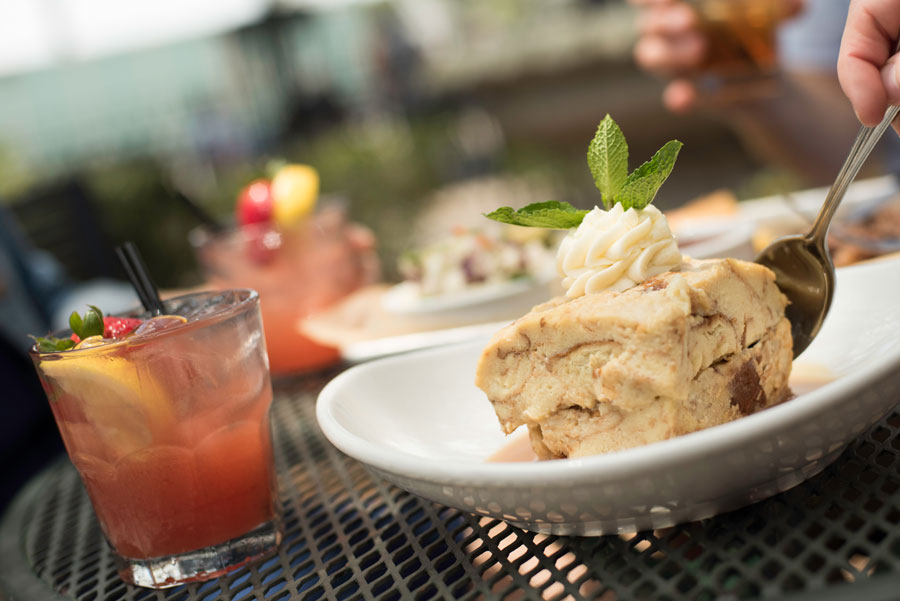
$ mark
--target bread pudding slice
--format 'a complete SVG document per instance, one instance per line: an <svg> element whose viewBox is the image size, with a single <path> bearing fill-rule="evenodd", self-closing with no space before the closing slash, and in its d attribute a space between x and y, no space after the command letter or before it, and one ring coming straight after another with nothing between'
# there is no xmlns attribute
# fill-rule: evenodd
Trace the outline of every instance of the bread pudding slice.
<svg viewBox="0 0 900 601"><path fill-rule="evenodd" d="M623 292L606 291L570 299L559 297L539 306L495 334L479 360L475 383L487 394L506 433L527 424L535 451L540 458L580 457L642 445L717 425L771 406L786 397L792 358L791 326L783 314L787 301L775 285L773 272L760 265L732 259L694 260L686 258L678 270L665 272Z"/></svg>

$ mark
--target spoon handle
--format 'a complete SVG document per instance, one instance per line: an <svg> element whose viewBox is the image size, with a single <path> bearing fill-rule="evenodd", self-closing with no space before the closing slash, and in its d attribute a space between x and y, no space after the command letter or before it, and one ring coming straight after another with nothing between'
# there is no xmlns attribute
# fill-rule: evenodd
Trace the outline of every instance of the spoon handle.
<svg viewBox="0 0 900 601"><path fill-rule="evenodd" d="M844 196L849 185L853 180L878 141L900 111L900 106L889 106L882 121L874 127L861 127L849 154L830 189L817 217L807 237L823 247L832 217Z"/></svg>

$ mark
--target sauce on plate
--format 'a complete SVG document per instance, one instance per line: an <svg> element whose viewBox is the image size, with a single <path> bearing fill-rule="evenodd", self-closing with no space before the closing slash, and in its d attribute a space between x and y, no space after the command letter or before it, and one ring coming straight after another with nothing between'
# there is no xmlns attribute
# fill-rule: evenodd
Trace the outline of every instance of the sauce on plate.
<svg viewBox="0 0 900 601"><path fill-rule="evenodd" d="M788 399L792 399L813 391L835 380L837 376L825 366L820 364L800 362L793 364L788 384L791 393Z"/></svg>
<svg viewBox="0 0 900 601"><path fill-rule="evenodd" d="M526 430L513 433L507 441L494 453L487 458L486 462L530 462L537 461L538 459L532 448L530 438Z"/></svg>

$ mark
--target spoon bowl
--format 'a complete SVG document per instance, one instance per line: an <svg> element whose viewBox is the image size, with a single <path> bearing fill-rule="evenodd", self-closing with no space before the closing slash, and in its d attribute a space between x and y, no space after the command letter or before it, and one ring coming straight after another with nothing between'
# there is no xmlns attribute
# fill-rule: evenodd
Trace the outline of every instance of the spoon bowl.
<svg viewBox="0 0 900 601"><path fill-rule="evenodd" d="M765 265L775 273L776 284L789 300L785 313L791 325L793 344L793 354L795 358L806 349L818 333L831 305L835 283L835 272L827 246L820 240L807 235L797 235L781 238L762 251L755 262Z"/></svg>

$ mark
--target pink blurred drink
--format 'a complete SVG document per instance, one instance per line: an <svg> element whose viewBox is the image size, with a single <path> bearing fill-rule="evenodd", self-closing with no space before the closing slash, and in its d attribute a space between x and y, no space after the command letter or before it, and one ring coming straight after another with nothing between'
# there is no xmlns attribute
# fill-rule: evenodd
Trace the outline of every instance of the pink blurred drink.
<svg viewBox="0 0 900 601"><path fill-rule="evenodd" d="M196 232L192 239L200 262L207 273L209 283L220 288L249 287L259 291L271 373L281 375L322 368L337 362L340 356L337 349L316 343L302 333L302 322L306 317L330 306L372 279L377 269L377 261L371 249L372 242L359 241L366 233L356 226L347 223L339 210L325 209L288 230L280 231L267 224L254 224L222 233Z"/></svg>

